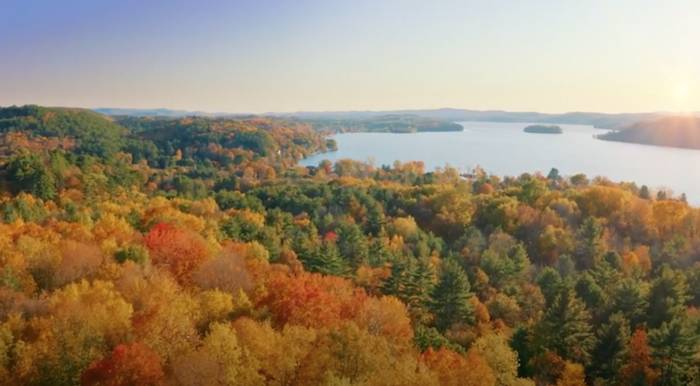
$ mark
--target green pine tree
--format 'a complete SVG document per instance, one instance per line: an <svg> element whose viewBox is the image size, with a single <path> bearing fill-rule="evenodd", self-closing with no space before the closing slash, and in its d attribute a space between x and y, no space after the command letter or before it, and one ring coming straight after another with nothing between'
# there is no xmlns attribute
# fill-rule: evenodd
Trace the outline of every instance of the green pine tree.
<svg viewBox="0 0 700 386"><path fill-rule="evenodd" d="M410 275L409 262L404 259L396 259L391 265L391 269L389 277L384 281L382 289L385 294L391 295L395 296L405 302L405 289L406 285L410 279Z"/></svg>
<svg viewBox="0 0 700 386"><path fill-rule="evenodd" d="M432 293L432 307L435 317L436 327L442 332L457 323L468 323L470 324L474 322L474 313L473 308L469 300L472 295L470 291L470 285L466 274L462 268L455 262L451 260L447 260L443 264L438 282Z"/></svg>
<svg viewBox="0 0 700 386"><path fill-rule="evenodd" d="M368 263L369 249L366 238L362 232L360 227L353 223L344 223L337 229L338 237L338 247L341 254L346 261L352 262L353 266L359 266L359 265Z"/></svg>
<svg viewBox="0 0 700 386"><path fill-rule="evenodd" d="M653 352L654 364L660 371L660 384L676 386L693 384L693 381L700 381L697 366L695 359L699 339L698 332L691 329L686 320L680 317L676 317L670 321L664 323L658 328L650 331L649 339Z"/></svg>
<svg viewBox="0 0 700 386"><path fill-rule="evenodd" d="M650 328L658 328L664 323L682 315L685 311L686 307L685 303L689 298L687 293L688 289L684 275L680 272L674 270L667 266L662 266L660 273L653 283L649 295L648 324Z"/></svg>
<svg viewBox="0 0 700 386"><path fill-rule="evenodd" d="M611 312L619 312L623 314L625 318L629 321L631 328L635 329L643 322L646 317L646 311L649 306L640 282L635 279L629 278L621 280L615 289L611 298L612 299Z"/></svg>
<svg viewBox="0 0 700 386"><path fill-rule="evenodd" d="M534 373L531 361L535 354L533 351L532 334L530 330L524 327L518 327L512 335L510 342L510 347L518 354L518 377L532 377Z"/></svg>
<svg viewBox="0 0 700 386"><path fill-rule="evenodd" d="M433 280L433 273L427 262L423 260L419 260L413 266L411 270L407 281L404 287L404 299L408 307L413 320L423 323L429 321L429 316L430 294L434 285Z"/></svg>
<svg viewBox="0 0 700 386"><path fill-rule="evenodd" d="M606 295L602 289L588 272L584 272L579 278L576 284L575 289L578 297L580 297L586 304L589 309L596 309L600 310L605 304L607 300Z"/></svg>
<svg viewBox="0 0 700 386"><path fill-rule="evenodd" d="M309 271L318 272L329 275L344 276L350 271L348 264L341 256L335 243L330 241L324 241L313 255L313 258L306 262L306 267Z"/></svg>
<svg viewBox="0 0 700 386"><path fill-rule="evenodd" d="M577 234L577 243L575 251L575 256L577 260L577 265L583 269L588 269L594 267L602 258L605 248L603 237L604 229L600 222L592 217L588 217L583 222Z"/></svg>
<svg viewBox="0 0 700 386"><path fill-rule="evenodd" d="M596 341L590 323L591 317L583 302L577 298L573 289L566 287L561 290L547 310L538 327L537 336L538 346L542 347L556 353L565 359L585 365L589 364L591 357L591 353Z"/></svg>
<svg viewBox="0 0 700 386"><path fill-rule="evenodd" d="M629 324L621 313L616 313L611 316L608 321L599 328L597 332L597 342L592 352L592 363L590 367L590 373L593 378L599 378L608 380L613 379L624 362L626 355L626 349L630 336L630 331Z"/></svg>

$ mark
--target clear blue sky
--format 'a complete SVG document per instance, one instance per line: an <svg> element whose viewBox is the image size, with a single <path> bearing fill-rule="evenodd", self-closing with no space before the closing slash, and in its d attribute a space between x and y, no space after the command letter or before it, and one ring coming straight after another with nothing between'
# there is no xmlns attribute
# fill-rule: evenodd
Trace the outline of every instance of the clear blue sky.
<svg viewBox="0 0 700 386"><path fill-rule="evenodd" d="M549 112L574 111L605 111L700 110L700 1L696 0L558 0L428 1L394 0L317 1L47 0L2 0L0 12L0 105L31 103L82 107L162 107L211 111L243 112L458 107L477 109L535 110Z"/></svg>

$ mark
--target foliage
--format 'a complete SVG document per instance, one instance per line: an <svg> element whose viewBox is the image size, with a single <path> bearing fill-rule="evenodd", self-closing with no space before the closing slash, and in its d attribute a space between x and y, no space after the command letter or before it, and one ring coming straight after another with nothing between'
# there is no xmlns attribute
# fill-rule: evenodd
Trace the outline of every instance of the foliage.
<svg viewBox="0 0 700 386"><path fill-rule="evenodd" d="M655 198L647 189L582 176L525 174L518 177L492 177L480 170L466 177L449 167L428 172L420 161L380 167L348 160L305 168L297 165L299 159L334 146L306 123L268 118L108 118L82 110L25 106L0 109L0 379L10 384L271 384L454 385L601 384L689 384L698 383L698 315L700 279L700 210L668 194Z"/></svg>

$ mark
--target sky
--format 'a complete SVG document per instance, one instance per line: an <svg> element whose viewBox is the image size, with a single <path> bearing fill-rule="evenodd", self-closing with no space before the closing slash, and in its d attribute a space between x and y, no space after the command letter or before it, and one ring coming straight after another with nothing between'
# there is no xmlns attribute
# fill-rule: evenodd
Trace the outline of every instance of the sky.
<svg viewBox="0 0 700 386"><path fill-rule="evenodd" d="M87 107L162 108L241 113L343 110L377 110L445 107L550 112L583 111L615 112L700 111L700 0L476 0L352 0L217 1L213 0L0 0L0 105L24 104Z"/></svg>

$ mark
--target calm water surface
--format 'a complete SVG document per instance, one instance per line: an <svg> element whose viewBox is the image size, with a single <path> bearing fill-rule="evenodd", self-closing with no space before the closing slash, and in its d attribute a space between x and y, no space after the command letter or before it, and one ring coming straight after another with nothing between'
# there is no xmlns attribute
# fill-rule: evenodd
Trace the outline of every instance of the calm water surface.
<svg viewBox="0 0 700 386"><path fill-rule="evenodd" d="M561 125L564 134L556 135L524 133L522 129L529 123L458 122L466 129L462 132L418 133L414 134L364 133L341 134L334 136L340 149L336 152L316 155L302 161L302 165L316 165L323 159L335 160L347 158L363 161L370 161L377 165L391 164L395 161L423 160L428 169L449 165L464 171L472 170L476 166L480 166L490 173L502 176L516 176L522 173L539 171L545 174L554 166L564 175L584 173L590 177L603 176L615 181L632 181L640 185L645 184L651 187L671 189L675 194L686 193L690 202L700 205L700 151L596 140L593 135L605 132L591 126L577 125Z"/></svg>

